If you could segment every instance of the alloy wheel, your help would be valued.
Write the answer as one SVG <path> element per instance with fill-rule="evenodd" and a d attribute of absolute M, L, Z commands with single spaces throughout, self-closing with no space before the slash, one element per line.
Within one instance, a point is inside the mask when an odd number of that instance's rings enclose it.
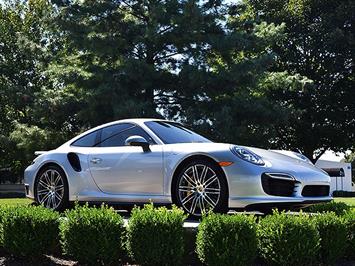
<path fill-rule="evenodd" d="M 44 205 L 44 207 L 53 209 L 57 209 L 60 205 L 63 199 L 64 195 L 64 181 L 62 176 L 57 170 L 53 169 L 48 169 L 42 173 L 38 180 L 37 185 L 37 202 Z"/>
<path fill-rule="evenodd" d="M 179 183 L 178 192 L 180 201 L 183 208 L 192 215 L 199 216 L 211 209 L 215 208 L 219 202 L 221 193 L 221 185 L 218 177 L 214 170 L 207 166 L 202 164 L 195 164 L 186 169 L 183 173 L 180 179 Z"/>

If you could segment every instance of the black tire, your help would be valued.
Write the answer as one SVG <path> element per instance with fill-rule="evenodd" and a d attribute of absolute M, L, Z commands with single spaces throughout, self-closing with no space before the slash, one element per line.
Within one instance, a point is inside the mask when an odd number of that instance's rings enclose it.
<path fill-rule="evenodd" d="M 228 188 L 226 179 L 224 174 L 220 167 L 214 163 L 207 160 L 199 159 L 186 164 L 179 172 L 174 180 L 173 179 L 172 190 L 173 202 L 180 207 L 192 217 L 196 218 L 201 216 L 203 212 L 207 212 L 209 210 L 220 213 L 226 213 L 228 210 Z M 187 181 L 187 177 L 184 175 L 189 175 L 193 169 L 195 169 L 195 174 L 200 175 L 199 184 L 195 180 L 196 186 L 192 182 Z M 204 177 L 205 179 L 203 183 L 204 166 L 208 169 Z M 213 183 L 208 184 L 210 179 Z M 218 188 L 219 190 L 219 194 L 217 198 Z M 193 199 L 186 198 L 187 197 L 192 197 Z M 211 204 L 212 202 L 216 203 L 215 205 Z M 191 206 L 187 204 L 191 202 Z M 214 182 L 212 179 L 216 179 Z M 193 207 L 197 204 L 198 206 Z M 215 173 L 215 178 L 213 176 Z"/>
<path fill-rule="evenodd" d="M 38 172 L 34 186 L 34 190 L 35 202 L 39 205 L 43 205 L 48 208 L 58 211 L 62 211 L 66 209 L 69 205 L 69 190 L 67 178 L 63 170 L 57 165 L 52 164 L 44 167 Z M 53 180 L 50 179 L 46 182 L 47 178 L 46 178 L 45 174 L 49 174 L 55 172 Z M 54 183 L 58 177 L 59 173 L 61 181 L 57 182 L 57 187 Z M 52 183 L 52 185 L 45 186 L 44 183 Z M 47 200 L 44 198 L 48 193 L 49 195 Z M 57 201 L 57 204 L 54 204 L 54 201 Z M 48 182 L 53 181 L 54 179 L 54 182 Z"/>

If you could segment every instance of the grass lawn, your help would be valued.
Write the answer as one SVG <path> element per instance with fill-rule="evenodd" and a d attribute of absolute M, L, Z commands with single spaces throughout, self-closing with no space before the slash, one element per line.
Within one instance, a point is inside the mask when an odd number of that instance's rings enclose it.
<path fill-rule="evenodd" d="M 355 197 L 350 197 L 346 198 L 334 198 L 334 201 L 339 202 L 344 202 L 348 205 L 349 205 L 353 208 L 355 208 Z"/>
<path fill-rule="evenodd" d="M 0 199 L 0 205 L 27 205 L 31 203 L 32 201 L 28 199 L 24 198 L 8 198 L 4 199 Z M 339 202 L 344 202 L 349 205 L 353 208 L 355 208 L 355 197 L 351 197 L 353 198 L 334 198 L 334 201 Z"/>
<path fill-rule="evenodd" d="M 0 199 L 0 205 L 7 205 L 11 206 L 20 205 L 29 205 L 32 201 L 26 198 L 6 198 L 4 199 Z"/>

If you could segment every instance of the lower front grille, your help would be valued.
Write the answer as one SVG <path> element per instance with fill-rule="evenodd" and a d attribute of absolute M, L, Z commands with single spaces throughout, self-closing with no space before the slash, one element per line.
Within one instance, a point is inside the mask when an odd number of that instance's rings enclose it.
<path fill-rule="evenodd" d="M 303 188 L 302 192 L 302 196 L 307 197 L 316 197 L 329 196 L 330 189 L 329 185 L 307 185 Z"/>
<path fill-rule="evenodd" d="M 263 189 L 267 194 L 275 196 L 284 196 L 288 197 L 293 195 L 294 190 L 296 181 L 292 176 L 286 174 L 270 173 L 263 173 L 261 177 L 262 181 L 262 185 Z"/>

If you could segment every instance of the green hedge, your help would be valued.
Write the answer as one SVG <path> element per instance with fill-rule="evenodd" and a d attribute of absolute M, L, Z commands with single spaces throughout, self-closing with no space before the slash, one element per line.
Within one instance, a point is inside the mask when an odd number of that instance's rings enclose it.
<path fill-rule="evenodd" d="M 143 209 L 135 207 L 132 211 L 127 230 L 128 230 L 128 237 L 127 246 L 130 255 L 135 262 L 141 265 L 177 265 L 182 264 L 184 253 L 184 233 L 183 224 L 186 216 L 182 210 L 175 207 L 174 205 L 172 211 L 164 207 L 158 208 L 154 208 L 152 204 L 144 205 Z"/>
<path fill-rule="evenodd" d="M 51 253 L 57 248 L 58 242 L 58 237 L 59 215 L 58 213 L 45 208 L 41 206 L 36 207 L 34 206 L 19 206 L 17 207 L 8 208 L 5 212 L 2 213 L 2 230 L 3 244 L 4 248 L 13 254 L 21 256 L 26 256 L 32 258 L 40 257 L 42 254 Z"/>
<path fill-rule="evenodd" d="M 10 207 L 5 206 L 1 206 L 0 209 L 0 247 L 3 247 L 3 221 L 5 213 L 9 208 Z"/>
<path fill-rule="evenodd" d="M 202 219 L 202 221 L 198 228 L 196 252 L 201 261 L 207 265 L 250 265 L 256 257 L 257 252 L 256 223 L 254 216 L 239 215 L 227 216 L 229 215 L 210 214 Z"/>
<path fill-rule="evenodd" d="M 124 243 L 125 231 L 123 219 L 113 209 L 103 205 L 99 208 L 89 208 L 87 205 L 83 206 L 77 206 L 72 210 L 65 211 L 66 218 L 61 221 L 60 228 L 60 236 L 63 253 L 68 255 L 82 263 L 93 265 L 102 264 L 110 264 L 118 262 L 122 257 L 124 253 Z"/>
<path fill-rule="evenodd" d="M 77 206 L 72 210 L 67 210 L 62 218 L 58 213 L 41 207 L 28 206 L 0 207 L 0 245 L 16 256 L 26 256 L 33 259 L 56 251 L 60 240 L 63 252 L 81 263 L 95 265 L 125 262 L 127 252 L 138 265 L 183 265 L 186 245 L 185 232 L 183 225 L 186 216 L 183 211 L 175 207 L 171 210 L 164 208 L 155 208 L 150 204 L 140 208 L 134 208 L 126 229 L 123 220 L 113 209 L 103 205 L 99 208 L 90 208 L 86 205 L 81 207 Z M 204 216 L 198 230 L 196 240 L 196 252 L 201 262 L 208 265 L 245 265 L 252 264 L 257 253 L 267 264 L 286 265 L 305 265 L 316 263 L 331 264 L 344 257 L 355 259 L 355 209 L 346 212 L 336 203 L 336 208 L 342 215 L 338 216 L 334 213 L 320 213 L 311 217 L 306 214 L 294 215 L 276 212 L 272 215 L 260 218 L 258 224 L 253 216 L 211 214 Z M 194 241 L 194 236 L 190 241 Z"/>
<path fill-rule="evenodd" d="M 313 217 L 317 227 L 321 239 L 320 246 L 320 260 L 324 263 L 329 264 L 333 264 L 344 255 L 346 250 L 347 232 L 346 224 L 342 218 L 335 215 L 335 213 L 322 213 L 321 215 L 317 215 Z"/>
<path fill-rule="evenodd" d="M 347 228 L 347 257 L 351 259 L 355 259 L 355 209 L 351 209 L 353 210 L 348 211 L 343 217 L 345 221 Z"/>
<path fill-rule="evenodd" d="M 350 210 L 350 206 L 343 202 L 337 202 L 331 201 L 331 202 L 316 204 L 306 208 L 305 211 L 314 213 L 333 212 L 337 215 L 342 215 L 348 211 Z"/>
<path fill-rule="evenodd" d="M 314 222 L 307 214 L 293 215 L 282 213 L 274 212 L 274 214 L 261 219 L 258 225 L 257 235 L 258 237 L 258 245 L 260 256 L 265 260 L 267 264 L 286 265 L 308 265 L 313 263 L 317 256 L 320 244 L 320 237 Z"/>

